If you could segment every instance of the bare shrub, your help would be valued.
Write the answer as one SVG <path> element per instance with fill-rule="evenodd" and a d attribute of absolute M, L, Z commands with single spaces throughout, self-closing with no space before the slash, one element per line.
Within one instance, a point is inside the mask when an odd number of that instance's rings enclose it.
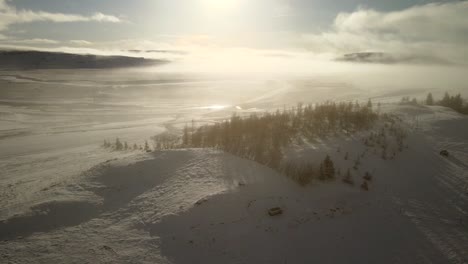
<path fill-rule="evenodd" d="M 364 180 L 368 181 L 372 181 L 373 178 L 372 175 L 368 172 L 367 171 L 363 177 Z"/>
<path fill-rule="evenodd" d="M 345 183 L 350 185 L 354 185 L 354 181 L 352 177 L 352 175 L 349 169 L 348 169 L 345 175 L 342 180 Z"/>
<path fill-rule="evenodd" d="M 367 181 L 365 181 L 360 185 L 362 186 L 360 186 L 362 190 L 367 191 L 369 190 L 369 186 Z"/>

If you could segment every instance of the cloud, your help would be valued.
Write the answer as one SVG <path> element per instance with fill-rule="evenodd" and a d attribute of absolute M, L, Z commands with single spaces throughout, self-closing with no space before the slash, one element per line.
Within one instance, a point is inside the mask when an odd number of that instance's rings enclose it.
<path fill-rule="evenodd" d="M 461 63 L 465 62 L 468 56 L 466 45 L 468 41 L 468 2 L 463 1 L 443 4 L 430 4 L 412 7 L 401 11 L 389 12 L 381 12 L 370 9 L 360 9 L 351 13 L 341 13 L 336 16 L 332 30 L 318 34 L 308 34 L 302 35 L 302 40 L 310 50 L 320 53 L 345 53 L 363 51 L 378 51 L 418 55 L 429 55 Z"/>
<path fill-rule="evenodd" d="M 8 1 L 4 0 L 0 0 L 0 31 L 7 29 L 11 25 L 16 24 L 36 22 L 43 21 L 55 22 L 59 23 L 74 22 L 103 22 L 118 23 L 123 21 L 115 16 L 105 14 L 98 12 L 90 16 L 86 16 L 75 14 L 53 13 L 46 12 L 42 11 L 22 10 L 17 9 L 14 6 L 10 5 Z"/>
<path fill-rule="evenodd" d="M 9 8 L 5 0 L 0 0 L 0 11 L 3 11 Z"/>
<path fill-rule="evenodd" d="M 90 42 L 85 40 L 70 40 L 69 42 L 72 44 L 82 46 L 86 46 L 94 44 Z"/>
<path fill-rule="evenodd" d="M 59 42 L 54 40 L 46 39 L 35 38 L 35 39 L 16 40 L 10 42 L 22 43 L 27 44 L 58 44 Z"/>
<path fill-rule="evenodd" d="M 295 16 L 295 13 L 293 8 L 289 2 L 285 1 L 281 1 L 274 6 L 272 7 L 273 11 L 273 16 L 278 18 L 285 17 L 290 17 Z"/>
<path fill-rule="evenodd" d="M 88 18 L 85 19 L 88 19 L 84 21 L 90 21 L 107 22 L 118 23 L 122 22 L 119 18 L 111 15 L 106 15 L 102 13 L 98 12 L 92 16 Z"/>
<path fill-rule="evenodd" d="M 5 45 L 3 44 L 9 45 L 7 44 L 31 45 L 41 45 L 39 46 L 48 45 L 56 45 L 60 43 L 60 42 L 55 40 L 38 38 L 30 39 L 20 39 L 8 38 L 10 37 L 0 35 L 0 44 Z"/>

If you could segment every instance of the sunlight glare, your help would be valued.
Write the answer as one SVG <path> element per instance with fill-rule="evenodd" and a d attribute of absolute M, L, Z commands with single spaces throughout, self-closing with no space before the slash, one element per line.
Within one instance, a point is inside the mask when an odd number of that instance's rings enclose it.
<path fill-rule="evenodd" d="M 205 107 L 201 107 L 201 109 L 217 110 L 222 110 L 227 108 L 231 106 L 227 105 L 224 105 L 216 104 L 214 105 L 207 106 Z"/>
<path fill-rule="evenodd" d="M 228 10 L 233 9 L 238 6 L 240 0 L 202 0 L 203 3 L 207 8 L 217 10 Z"/>

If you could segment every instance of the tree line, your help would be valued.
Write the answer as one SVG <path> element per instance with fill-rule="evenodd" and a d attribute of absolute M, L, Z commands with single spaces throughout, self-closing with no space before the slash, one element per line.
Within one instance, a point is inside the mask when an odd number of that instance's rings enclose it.
<path fill-rule="evenodd" d="M 441 100 L 437 101 L 434 100 L 432 93 L 428 94 L 425 101 L 426 105 L 440 105 L 446 107 L 448 107 L 460 113 L 464 114 L 468 114 L 468 106 L 465 100 L 462 98 L 460 93 L 454 96 L 452 96 L 447 92 L 446 92 Z"/>
<path fill-rule="evenodd" d="M 181 137 L 167 133 L 158 135 L 152 138 L 156 149 L 203 148 L 216 148 L 240 157 L 256 161 L 290 177 L 302 185 L 306 184 L 315 179 L 323 181 L 334 179 L 336 174 L 333 162 L 328 155 L 320 164 L 298 164 L 283 160 L 285 148 L 291 144 L 305 139 L 311 141 L 330 136 L 335 136 L 339 134 L 350 134 L 358 131 L 370 129 L 380 116 L 373 110 L 371 100 L 365 104 L 349 102 L 327 102 L 319 104 L 298 105 L 291 108 L 279 110 L 275 112 L 257 113 L 246 116 L 239 116 L 234 114 L 228 119 L 219 123 L 196 126 L 194 121 L 183 128 Z"/>
<path fill-rule="evenodd" d="M 371 107 L 357 103 L 343 103 L 327 102 L 322 104 L 312 105 L 299 104 L 291 109 L 278 110 L 273 113 L 252 114 L 246 117 L 241 117 L 235 114 L 228 120 L 216 124 L 204 125 L 197 128 L 186 126 L 183 130 L 181 147 L 210 148 L 217 148 L 235 155 L 250 159 L 274 168 L 278 167 L 282 159 L 283 149 L 295 140 L 304 137 L 309 140 L 313 140 L 342 133 L 352 133 L 360 130 L 369 129 L 378 117 Z"/>
<path fill-rule="evenodd" d="M 141 151 L 149 152 L 151 151 L 151 147 L 149 146 L 148 141 L 145 141 L 144 145 L 138 145 L 135 143 L 131 146 L 127 141 L 123 141 L 119 138 L 116 138 L 114 141 L 106 140 L 103 141 L 102 147 L 116 151 L 138 150 L 143 150 Z"/>

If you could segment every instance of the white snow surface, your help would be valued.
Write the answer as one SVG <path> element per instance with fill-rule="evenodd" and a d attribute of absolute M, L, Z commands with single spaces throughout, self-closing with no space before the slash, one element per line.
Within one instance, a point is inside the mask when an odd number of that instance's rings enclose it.
<path fill-rule="evenodd" d="M 242 106 L 241 109 L 265 109 L 266 105 L 282 105 L 276 98 L 289 86 L 279 81 L 277 92 L 243 95 L 231 102 L 207 101 L 202 104 L 169 99 L 158 89 L 158 105 L 146 105 L 114 114 L 113 110 L 89 111 L 89 116 L 82 114 L 88 109 L 78 105 L 84 103 L 66 103 L 69 113 L 53 109 L 63 107 L 42 102 L 42 106 L 20 105 L 25 100 L 9 97 L 7 104 L 1 104 L 0 201 L 0 263 L 304 263 L 468 263 L 468 118 L 443 107 L 436 107 L 383 104 L 381 111 L 398 114 L 409 127 L 408 148 L 391 160 L 382 160 L 378 154 L 366 154 L 358 171 L 352 170 L 357 186 L 349 186 L 339 180 L 303 187 L 265 166 L 215 150 L 203 149 L 187 149 L 142 153 L 137 151 L 115 152 L 98 147 L 104 138 L 120 136 L 126 140 L 139 142 L 172 126 L 180 126 L 192 118 L 212 122 L 230 113 L 231 109 L 203 108 L 212 105 Z M 311 144 L 295 146 L 289 154 L 291 158 L 309 160 L 318 164 L 328 153 L 342 171 L 352 167 L 353 159 L 365 149 L 358 135 L 349 137 L 333 137 Z M 365 171 L 371 171 L 374 177 L 367 192 L 358 188 Z M 270 217 L 266 210 L 278 206 L 284 210 L 282 215 Z M 450 152 L 448 159 L 438 154 L 443 148 Z M 77 87 L 87 87 L 82 80 L 75 80 Z M 347 150 L 351 159 L 344 161 L 343 156 Z M 22 87 L 28 90 L 32 78 Z M 104 83 L 106 92 L 110 92 L 109 84 Z M 102 117 L 112 115 L 104 123 Z M 301 95 L 302 88 L 293 91 Z M 115 115 L 128 114 L 120 119 Z"/>

